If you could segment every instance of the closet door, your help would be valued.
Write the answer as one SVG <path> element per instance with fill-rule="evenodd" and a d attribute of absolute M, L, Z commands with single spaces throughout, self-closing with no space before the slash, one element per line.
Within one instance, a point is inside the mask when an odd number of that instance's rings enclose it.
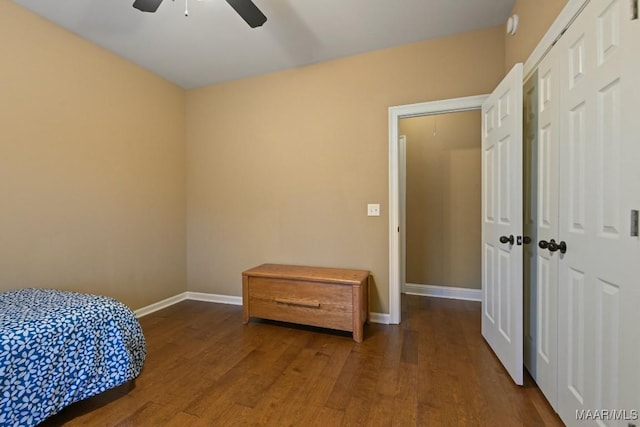
<path fill-rule="evenodd" d="M 640 211 L 640 114 L 638 106 L 640 98 L 640 19 L 636 8 L 635 20 L 623 20 L 621 39 L 629 41 L 623 44 L 622 59 L 623 63 L 621 79 L 625 82 L 622 94 L 622 124 L 621 145 L 623 166 L 621 171 L 622 191 L 626 196 L 625 203 L 621 209 L 623 218 L 628 215 L 627 221 L 631 222 L 631 218 L 637 215 L 631 211 Z M 627 267 L 627 284 L 624 297 L 621 301 L 621 324 L 624 325 L 620 339 L 621 345 L 620 360 L 622 376 L 621 383 L 621 397 L 620 404 L 622 408 L 635 408 L 640 412 L 640 326 L 640 237 L 631 235 L 631 227 L 626 231 L 627 235 L 625 251 L 632 267 Z M 640 425 L 637 419 L 631 423 Z M 638 8 L 638 0 L 634 5 Z"/>
<path fill-rule="evenodd" d="M 537 283 L 536 290 L 536 308 L 535 317 L 536 325 L 535 348 L 536 373 L 535 380 L 551 405 L 557 410 L 557 364 L 558 350 L 557 345 L 558 315 L 558 265 L 561 254 L 557 251 L 549 251 L 547 247 L 555 242 L 559 235 L 558 188 L 558 163 L 560 146 L 559 133 L 560 122 L 558 114 L 559 110 L 559 83 L 557 50 L 552 49 L 540 63 L 537 74 L 538 96 L 538 135 L 536 160 L 537 196 L 535 215 L 537 241 L 532 249 L 535 253 L 535 266 Z"/>
<path fill-rule="evenodd" d="M 523 301 L 522 296 L 523 272 L 522 229 L 523 216 L 522 177 L 522 64 L 516 64 L 482 106 L 482 286 L 483 292 L 482 315 L 482 334 L 516 383 L 523 384 Z"/>
<path fill-rule="evenodd" d="M 623 319 L 631 315 L 627 311 L 628 301 L 637 301 L 638 240 L 629 233 L 630 202 L 634 199 L 628 191 L 638 190 L 638 182 L 627 182 L 637 164 L 637 134 L 633 145 L 622 125 L 626 109 L 635 108 L 626 92 L 631 90 L 638 80 L 624 73 L 623 54 L 627 41 L 625 27 L 632 23 L 628 0 L 592 0 L 556 45 L 560 69 L 560 165 L 560 217 L 558 241 L 566 243 L 566 254 L 559 254 L 558 407 L 560 416 L 568 425 L 585 423 L 576 420 L 576 411 L 592 411 L 596 409 L 622 409 L 629 377 L 638 370 L 628 364 L 626 351 L 633 352 L 637 337 L 633 344 L 621 340 L 632 325 L 623 325 Z M 618 423 L 605 421 L 604 425 Z"/>

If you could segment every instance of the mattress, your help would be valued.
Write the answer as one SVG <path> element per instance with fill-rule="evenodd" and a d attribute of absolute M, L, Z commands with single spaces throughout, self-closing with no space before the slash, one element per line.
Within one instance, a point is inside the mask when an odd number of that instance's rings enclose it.
<path fill-rule="evenodd" d="M 127 382 L 137 377 L 141 371 L 146 355 L 146 344 L 140 325 L 132 311 L 122 303 L 110 297 L 47 289 L 31 288 L 0 293 L 0 426 L 33 426 L 71 404 Z"/>

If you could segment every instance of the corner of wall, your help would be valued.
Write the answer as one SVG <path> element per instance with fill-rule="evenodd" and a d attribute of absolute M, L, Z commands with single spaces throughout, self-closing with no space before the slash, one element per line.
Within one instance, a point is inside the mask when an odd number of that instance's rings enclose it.
<path fill-rule="evenodd" d="M 535 2 L 528 0 L 516 0 L 510 15 L 517 14 L 519 18 L 519 24 L 517 32 L 513 35 L 506 34 L 506 30 L 504 35 L 505 63 L 505 72 L 508 72 L 516 63 L 520 62 L 524 63 L 536 47 L 539 42 L 565 6 L 569 0 L 540 0 Z"/>

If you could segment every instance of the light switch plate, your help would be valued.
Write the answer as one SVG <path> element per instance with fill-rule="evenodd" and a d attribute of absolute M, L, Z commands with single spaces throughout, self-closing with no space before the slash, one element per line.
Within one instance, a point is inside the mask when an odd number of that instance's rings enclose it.
<path fill-rule="evenodd" d="M 370 216 L 380 216 L 380 204 L 368 204 L 367 207 L 367 215 Z"/>

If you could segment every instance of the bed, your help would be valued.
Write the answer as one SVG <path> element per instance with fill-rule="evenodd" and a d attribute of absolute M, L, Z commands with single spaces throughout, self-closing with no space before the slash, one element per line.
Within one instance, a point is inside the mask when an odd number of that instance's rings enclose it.
<path fill-rule="evenodd" d="M 70 404 L 95 395 L 136 378 L 141 371 L 146 355 L 146 343 L 139 323 L 129 308 L 113 298 L 74 292 L 32 288 L 0 293 L 0 426 L 33 426 Z"/>

